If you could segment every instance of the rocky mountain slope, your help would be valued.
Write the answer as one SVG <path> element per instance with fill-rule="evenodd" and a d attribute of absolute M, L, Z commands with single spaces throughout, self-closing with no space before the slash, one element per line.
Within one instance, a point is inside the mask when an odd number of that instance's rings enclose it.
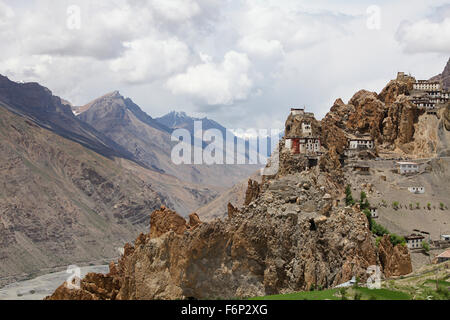
<path fill-rule="evenodd" d="M 52 94 L 50 90 L 36 83 L 17 83 L 10 80 L 6 77 L 0 75 L 0 102 L 1 106 L 15 113 L 26 117 L 32 120 L 41 126 L 48 129 L 61 136 L 81 144 L 86 147 L 109 158 L 116 157 L 131 159 L 133 156 L 123 148 L 96 130 L 92 127 L 76 118 L 73 114 L 69 103 Z"/>
<path fill-rule="evenodd" d="M 260 166 L 252 165 L 190 165 L 186 164 L 174 165 L 171 159 L 171 151 L 176 142 L 171 142 L 171 133 L 173 129 L 165 126 L 174 124 L 166 123 L 161 120 L 157 121 L 144 113 L 141 109 L 128 98 L 124 98 L 117 92 L 113 92 L 77 109 L 78 118 L 96 129 L 132 154 L 135 159 L 158 172 L 174 176 L 183 181 L 204 185 L 219 190 L 229 187 L 254 173 Z"/>
<path fill-rule="evenodd" d="M 175 177 L 150 170 L 121 156 L 120 150 L 112 148 L 115 144 L 107 138 L 73 116 L 69 107 L 60 104 L 60 99 L 52 96 L 48 90 L 33 83 L 29 93 L 27 85 L 13 85 L 12 93 L 4 86 L 0 93 L 0 285 L 55 267 L 116 257 L 120 248 L 148 225 L 150 212 L 164 204 L 173 208 L 186 215 L 215 198 L 218 194 L 207 187 L 181 181 Z M 2 79 L 10 86 L 9 80 Z M 13 93 L 19 93 L 18 98 Z"/>
<path fill-rule="evenodd" d="M 221 192 L 219 196 L 210 202 L 203 206 L 199 208 L 195 211 L 201 218 L 203 220 L 208 222 L 220 218 L 226 217 L 227 215 L 229 204 L 231 204 L 236 207 L 240 207 L 244 205 L 246 196 L 246 189 L 248 191 L 249 179 L 246 179 L 236 184 L 231 188 L 223 192 Z M 254 181 L 261 182 L 261 177 L 258 172 L 250 177 L 250 181 Z"/>
<path fill-rule="evenodd" d="M 407 250 L 403 247 L 392 247 L 389 240 L 382 241 L 377 249 L 366 218 L 357 208 L 338 208 L 333 206 L 327 195 L 327 180 L 318 170 L 268 180 L 258 188 L 260 194 L 255 194 L 249 205 L 239 209 L 230 208 L 228 219 L 201 224 L 193 215 L 188 223 L 174 212 L 164 207 L 152 214 L 150 233 L 140 235 L 132 246 L 127 244 L 123 255 L 117 264 L 111 262 L 109 275 L 90 274 L 84 279 L 80 290 L 69 290 L 64 283 L 49 299 L 146 299 L 223 298 L 258 296 L 335 286 L 357 276 L 363 280 L 367 278 L 366 268 L 378 264 L 387 276 L 411 273 L 411 263 Z"/>
<path fill-rule="evenodd" d="M 444 89 L 450 90 L 450 59 L 449 59 L 442 73 L 430 79 L 430 80 L 437 81 L 442 81 Z"/>
<path fill-rule="evenodd" d="M 189 131 L 194 136 L 194 121 L 202 121 L 202 126 L 204 130 L 215 129 L 219 130 L 223 134 L 224 138 L 227 130 L 227 129 L 215 121 L 210 119 L 206 118 L 201 119 L 188 116 L 185 112 L 179 112 L 173 111 L 163 116 L 155 119 L 155 120 L 166 127 L 172 130 L 179 129 L 185 129 Z"/>

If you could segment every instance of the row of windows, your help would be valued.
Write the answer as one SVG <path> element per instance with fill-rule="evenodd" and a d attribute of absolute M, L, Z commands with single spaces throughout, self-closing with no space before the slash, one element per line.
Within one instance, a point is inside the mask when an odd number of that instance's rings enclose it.
<path fill-rule="evenodd" d="M 418 165 L 415 165 L 409 164 L 407 165 L 401 165 L 401 167 L 402 169 L 411 168 L 417 169 L 418 167 Z"/>
<path fill-rule="evenodd" d="M 440 85 L 438 84 L 415 84 L 414 87 L 414 89 L 420 89 L 418 90 L 429 89 L 434 89 L 438 90 L 440 87 Z"/>
<path fill-rule="evenodd" d="M 449 94 L 448 93 L 436 92 L 431 92 L 427 94 L 430 96 L 435 97 L 448 98 L 449 96 Z"/>

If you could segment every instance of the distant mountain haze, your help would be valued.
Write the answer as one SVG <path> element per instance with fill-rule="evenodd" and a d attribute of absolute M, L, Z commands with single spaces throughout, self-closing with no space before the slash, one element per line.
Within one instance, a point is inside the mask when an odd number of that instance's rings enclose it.
<path fill-rule="evenodd" d="M 96 99 L 88 104 L 74 109 L 80 120 L 90 125 L 128 151 L 139 162 L 156 171 L 174 176 L 184 181 L 218 188 L 229 187 L 252 174 L 262 166 L 254 165 L 192 165 L 188 164 L 176 165 L 172 162 L 171 156 L 172 148 L 178 143 L 171 141 L 171 133 L 178 128 L 186 128 L 194 137 L 194 123 L 197 119 L 189 117 L 184 113 L 172 113 L 161 118 L 155 119 L 148 115 L 130 99 L 122 96 L 116 91 Z M 212 128 L 218 129 L 222 132 L 227 131 L 224 127 L 212 120 L 202 119 L 204 130 Z M 206 145 L 198 143 L 204 147 Z"/>
<path fill-rule="evenodd" d="M 238 128 L 226 128 L 217 122 L 206 117 L 202 118 L 189 117 L 185 112 L 173 111 L 159 118 L 155 118 L 156 121 L 173 130 L 180 129 L 185 129 L 189 131 L 192 137 L 194 137 L 194 122 L 201 122 L 203 131 L 214 129 L 218 130 L 221 133 L 224 140 L 228 137 L 234 139 L 234 144 L 236 145 L 244 142 L 246 148 L 245 155 L 247 160 L 249 157 L 249 149 L 256 150 L 259 154 L 260 150 L 262 157 L 270 157 L 271 151 L 269 146 L 271 145 L 271 137 L 269 136 L 267 140 L 268 144 L 267 151 L 264 152 L 258 148 L 258 138 L 254 137 L 244 140 L 243 138 L 235 135 L 231 130 L 237 130 Z M 207 147 L 208 143 L 202 142 L 203 147 Z M 246 127 L 241 129 L 245 131 Z M 265 138 L 264 136 L 259 138 Z M 193 138 L 192 142 L 194 142 Z"/>

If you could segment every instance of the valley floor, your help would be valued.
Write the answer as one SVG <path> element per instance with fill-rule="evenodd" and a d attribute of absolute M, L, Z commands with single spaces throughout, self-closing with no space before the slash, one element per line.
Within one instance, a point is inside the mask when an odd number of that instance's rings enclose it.
<path fill-rule="evenodd" d="M 46 296 L 50 295 L 65 281 L 70 277 L 70 274 L 64 271 L 46 274 L 31 280 L 22 281 L 10 284 L 0 289 L 0 300 L 43 300 Z M 86 274 L 93 272 L 96 273 L 108 273 L 109 269 L 109 265 L 100 265 L 96 266 L 80 267 L 81 274 L 81 278 L 84 278 Z"/>

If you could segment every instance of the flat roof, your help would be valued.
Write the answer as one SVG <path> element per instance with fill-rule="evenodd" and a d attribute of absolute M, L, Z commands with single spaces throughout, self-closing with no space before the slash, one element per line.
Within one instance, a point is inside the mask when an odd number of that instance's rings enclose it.
<path fill-rule="evenodd" d="M 359 138 L 349 138 L 350 141 L 374 141 L 374 139 L 370 137 L 363 137 Z"/>
<path fill-rule="evenodd" d="M 287 136 L 286 139 L 299 139 L 316 140 L 320 140 L 320 137 L 316 136 Z"/>
<path fill-rule="evenodd" d="M 415 239 L 424 239 L 425 237 L 421 235 L 413 234 L 411 235 L 403 237 L 407 240 L 412 239 L 410 240 Z"/>
<path fill-rule="evenodd" d="M 420 165 L 418 163 L 412 162 L 397 162 L 397 164 L 404 165 Z"/>
<path fill-rule="evenodd" d="M 422 83 L 420 84 L 425 83 L 434 84 L 438 84 L 441 82 L 437 81 L 422 80 L 418 80 L 417 79 L 416 84 L 418 83 Z"/>
<path fill-rule="evenodd" d="M 346 138 L 350 140 L 373 140 L 373 139 L 369 133 L 361 134 L 357 134 L 345 133 Z"/>
<path fill-rule="evenodd" d="M 445 251 L 436 257 L 441 258 L 450 258 L 450 250 L 447 250 Z"/>

